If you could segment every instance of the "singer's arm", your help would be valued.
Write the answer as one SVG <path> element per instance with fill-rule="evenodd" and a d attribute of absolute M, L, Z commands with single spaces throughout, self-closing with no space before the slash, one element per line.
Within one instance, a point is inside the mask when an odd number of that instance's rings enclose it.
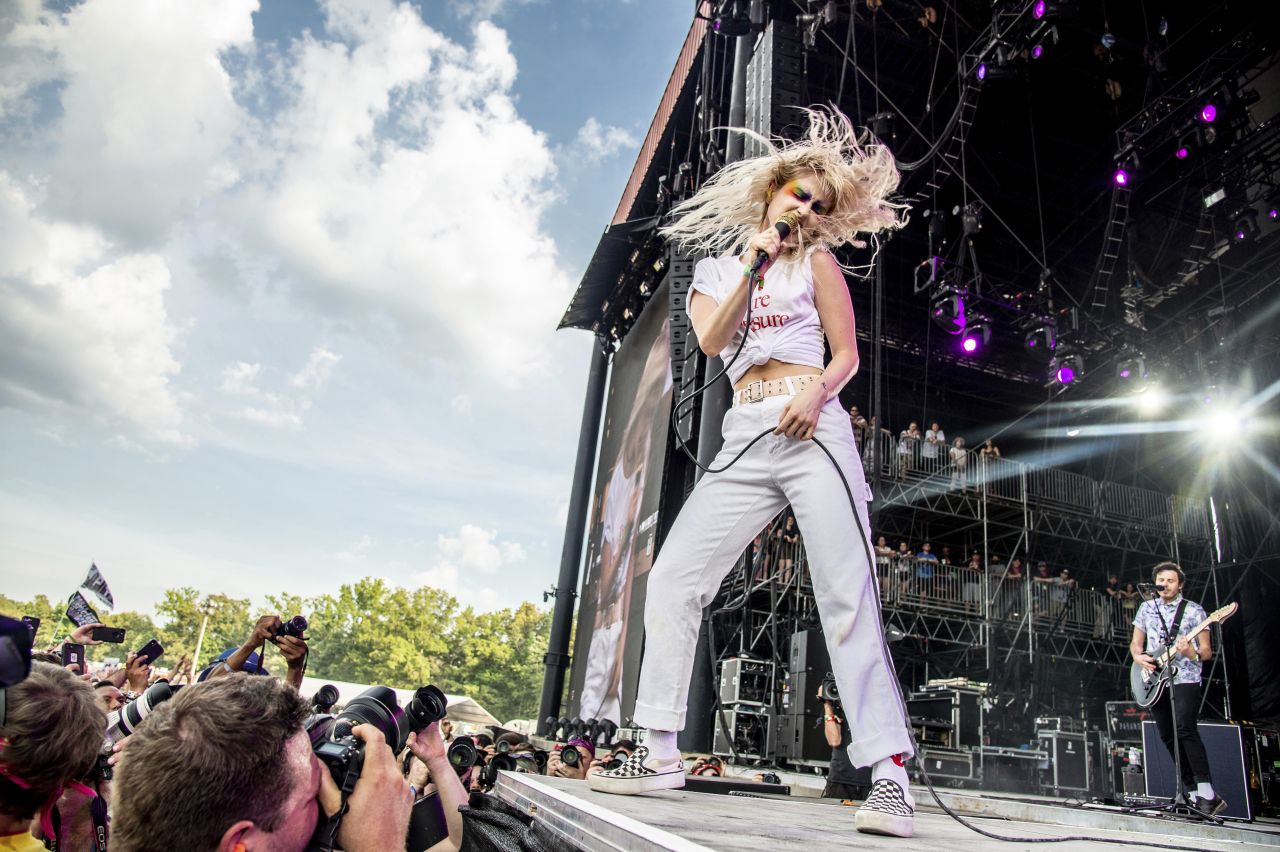
<path fill-rule="evenodd" d="M 857 348 L 855 316 L 849 291 L 842 271 L 832 254 L 820 250 L 813 253 L 811 263 L 813 273 L 815 307 L 832 352 L 832 357 L 823 374 L 822 381 L 826 389 L 823 401 L 835 396 L 858 371 L 860 360 Z"/>
<path fill-rule="evenodd" d="M 690 294 L 689 313 L 701 350 L 711 358 L 720 355 L 729 344 L 744 318 L 752 286 L 748 279 L 747 270 L 759 251 L 764 251 L 771 260 L 759 271 L 762 276 L 781 249 L 782 240 L 777 230 L 771 227 L 754 235 L 742 257 L 744 268 L 732 290 L 718 305 L 713 298 L 695 291 Z"/>

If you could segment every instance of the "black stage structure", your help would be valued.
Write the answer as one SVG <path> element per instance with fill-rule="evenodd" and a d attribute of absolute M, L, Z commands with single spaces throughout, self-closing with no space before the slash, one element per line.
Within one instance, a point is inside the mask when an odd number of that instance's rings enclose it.
<path fill-rule="evenodd" d="M 884 621 L 921 741 L 955 783 L 991 785 L 1029 776 L 1047 790 L 1121 791 L 1128 744 L 1142 740 L 1125 700 L 1132 610 L 1102 592 L 1109 575 L 1146 582 L 1152 564 L 1175 559 L 1188 573 L 1188 595 L 1209 609 L 1240 600 L 1240 615 L 1218 630 L 1200 717 L 1265 731 L 1280 719 L 1280 628 L 1272 615 L 1280 601 L 1280 480 L 1272 415 L 1280 374 L 1280 243 L 1275 207 L 1280 200 L 1280 64 L 1263 3 L 1079 2 L 725 0 L 701 2 L 618 207 L 560 324 L 595 336 L 539 719 L 586 714 L 583 681 L 614 674 L 619 725 L 627 726 L 642 645 L 643 581 L 630 576 L 624 602 L 607 599 L 618 578 L 601 568 L 602 495 L 612 459 L 598 457 L 616 401 L 636 389 L 616 383 L 617 361 L 651 346 L 628 335 L 655 313 L 665 316 L 674 396 L 681 397 L 711 374 L 683 311 L 694 263 L 655 233 L 664 213 L 728 161 L 759 152 L 723 128 L 732 124 L 786 139 L 799 130 L 799 105 L 834 104 L 893 148 L 903 175 L 901 197 L 912 204 L 910 224 L 884 243 L 873 266 L 869 249 L 846 259 L 869 264 L 865 277 L 850 276 L 863 367 L 841 398 L 886 428 L 859 436 L 873 493 L 873 537 L 951 547 L 954 566 L 924 583 L 894 558 L 879 562 Z M 787 543 L 785 512 L 731 572 L 707 615 L 698 655 L 682 749 L 724 752 L 744 761 L 821 767 L 830 750 L 812 741 L 816 680 L 825 664 L 809 650 L 818 624 L 801 542 Z M 656 513 L 634 520 L 631 546 L 649 561 L 693 485 L 695 468 L 664 433 Z M 970 449 L 991 437 L 1002 457 L 972 456 L 967 469 L 898 453 L 898 432 L 913 420 L 965 438 Z M 721 388 L 679 421 L 679 434 L 705 458 L 714 453 L 728 390 Z M 991 333 L 971 356 L 930 315 L 959 293 L 972 330 L 982 320 Z M 1070 586 L 1011 581 L 1004 568 L 1015 558 L 1073 574 Z M 613 663 L 592 674 L 585 658 L 601 625 L 621 636 Z M 1077 779 L 1053 758 L 1079 738 L 1092 767 Z M 1257 755 L 1258 798 L 1280 804 L 1274 767 Z M 1167 395 L 1164 410 L 1140 415 L 1134 403 L 1159 386 Z M 572 659 L 569 641 L 578 596 L 595 602 L 583 609 Z M 1053 363 L 1027 344 L 1057 341 Z M 981 554 L 978 573 L 963 568 L 972 552 Z"/>

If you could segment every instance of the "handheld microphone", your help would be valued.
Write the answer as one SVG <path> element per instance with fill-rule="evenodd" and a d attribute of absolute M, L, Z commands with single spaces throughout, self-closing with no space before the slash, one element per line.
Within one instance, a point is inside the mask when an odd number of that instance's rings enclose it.
<path fill-rule="evenodd" d="M 794 211 L 788 211 L 780 216 L 774 224 L 774 228 L 778 232 L 780 239 L 785 240 L 798 225 L 799 217 Z M 759 251 L 750 271 L 753 280 L 769 258 L 767 252 Z"/>

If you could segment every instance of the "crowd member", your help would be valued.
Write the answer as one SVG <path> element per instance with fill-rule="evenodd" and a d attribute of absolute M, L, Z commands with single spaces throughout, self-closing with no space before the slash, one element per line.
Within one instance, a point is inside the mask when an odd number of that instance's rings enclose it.
<path fill-rule="evenodd" d="M 908 427 L 900 433 L 897 449 L 899 460 L 899 477 L 905 477 L 907 471 L 914 466 L 914 460 L 918 457 L 921 435 L 917 422 L 911 421 Z"/>
<path fill-rule="evenodd" d="M 982 608 L 982 596 L 981 591 L 982 579 L 984 571 L 980 554 L 974 553 L 962 570 L 963 580 L 962 595 L 966 613 L 981 612 Z"/>
<path fill-rule="evenodd" d="M 580 738 L 571 738 L 566 745 L 574 747 L 579 755 L 579 760 L 573 765 L 566 764 L 562 758 L 564 746 L 558 746 L 549 754 L 546 769 L 545 775 L 575 779 L 585 779 L 595 760 L 596 750 L 594 745 L 586 739 Z"/>
<path fill-rule="evenodd" d="M 916 554 L 916 578 L 920 595 L 932 595 L 938 563 L 938 557 L 932 552 L 931 543 L 925 541 L 922 545 L 921 551 Z"/>
<path fill-rule="evenodd" d="M 723 764 L 719 757 L 712 755 L 699 755 L 695 759 L 688 772 L 689 775 L 705 777 L 721 777 L 723 774 Z"/>
<path fill-rule="evenodd" d="M 242 671 L 257 674 L 269 674 L 259 658 L 258 649 L 268 643 L 275 644 L 288 666 L 284 680 L 296 689 L 300 689 L 305 671 L 305 665 L 308 648 L 305 640 L 292 636 L 276 636 L 282 624 L 280 615 L 264 615 L 258 619 L 245 642 L 239 648 L 226 650 L 216 658 L 213 664 L 200 672 L 195 680 L 203 681 Z"/>
<path fill-rule="evenodd" d="M 879 578 L 880 591 L 882 599 L 889 597 L 893 573 L 891 565 L 894 554 L 893 549 L 888 546 L 886 536 L 878 536 L 875 548 L 875 554 L 877 566 L 877 574 Z"/>
<path fill-rule="evenodd" d="M 968 458 L 968 452 L 965 448 L 965 442 L 963 437 L 957 437 L 949 451 L 951 470 L 951 488 L 968 488 L 967 476 Z"/>
<path fill-rule="evenodd" d="M 779 534 L 779 548 L 777 564 L 777 582 L 783 585 L 788 585 L 793 578 L 795 560 L 798 554 L 800 543 L 800 535 L 794 515 L 788 512 Z"/>
<path fill-rule="evenodd" d="M 314 756 L 309 736 L 302 726 L 310 710 L 296 690 L 273 678 L 234 673 L 185 689 L 155 709 L 133 735 L 116 772 L 111 852 L 141 852 L 145 850 L 214 849 L 224 852 L 267 850 L 299 852 L 307 848 L 319 820 L 339 811 L 341 796 L 327 768 Z M 382 733 L 371 725 L 357 725 L 351 733 L 364 743 L 364 762 L 340 825 L 338 841 L 345 850 L 404 849 L 413 796 Z M 466 799 L 460 783 L 452 785 L 443 779 L 457 777 L 449 765 L 436 728 L 410 737 L 410 749 L 427 764 L 438 781 L 447 818 Z"/>
<path fill-rule="evenodd" d="M 111 680 L 101 680 L 94 684 L 94 692 L 95 700 L 99 707 L 105 713 L 109 713 L 121 708 L 127 702 L 124 693 Z"/>
<path fill-rule="evenodd" d="M 943 545 L 938 557 L 938 563 L 939 567 L 945 566 L 949 566 L 952 564 L 951 553 L 951 548 L 947 545 Z"/>
<path fill-rule="evenodd" d="M 985 459 L 997 459 L 1001 457 L 1000 450 L 993 443 L 992 439 L 987 438 L 979 451 L 980 456 Z"/>
<path fill-rule="evenodd" d="M 855 435 L 859 443 L 865 445 L 866 439 L 870 425 L 865 417 L 861 415 L 857 406 L 851 406 L 849 412 L 850 419 Z"/>
<path fill-rule="evenodd" d="M 908 594 L 909 586 L 914 574 L 915 566 L 915 558 L 910 549 L 909 544 L 905 541 L 900 541 L 896 555 L 896 571 L 898 578 L 900 597 Z"/>
<path fill-rule="evenodd" d="M 1142 600 L 1141 594 L 1135 587 L 1133 582 L 1131 581 L 1125 583 L 1123 588 L 1120 593 L 1121 606 L 1126 618 L 1131 622 L 1136 614 L 1138 607 Z"/>
<path fill-rule="evenodd" d="M 840 703 L 824 700 L 823 705 L 824 736 L 831 750 L 829 770 L 821 798 L 831 798 L 860 801 L 866 798 L 871 788 L 871 774 L 869 768 L 855 768 L 849 760 L 847 749 L 852 738 L 852 734 Z"/>
<path fill-rule="evenodd" d="M 4 690 L 4 709 L 0 716 L 0 848 L 17 852 L 44 852 L 44 844 L 31 833 L 31 821 L 36 820 L 42 838 L 55 839 L 54 808 L 66 787 L 84 788 L 83 781 L 94 767 L 103 739 L 107 719 L 89 684 L 62 666 L 35 661 L 27 678 Z"/>
<path fill-rule="evenodd" d="M 920 453 L 924 461 L 924 468 L 931 473 L 937 471 L 940 465 L 939 460 L 945 451 L 946 437 L 938 422 L 932 422 L 929 429 L 925 431 Z"/>

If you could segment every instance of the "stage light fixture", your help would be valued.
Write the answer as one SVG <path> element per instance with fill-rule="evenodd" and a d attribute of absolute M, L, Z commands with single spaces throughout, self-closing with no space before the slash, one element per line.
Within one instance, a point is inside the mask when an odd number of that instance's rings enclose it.
<path fill-rule="evenodd" d="M 969 236 L 975 235 L 981 231 L 982 225 L 982 207 L 976 202 L 972 202 L 965 206 L 961 219 L 962 223 L 962 228 L 964 235 Z"/>
<path fill-rule="evenodd" d="M 1024 346 L 1027 353 L 1042 358 L 1047 359 L 1051 357 L 1057 345 L 1056 327 L 1052 322 L 1042 321 L 1028 331 L 1024 339 Z"/>
<path fill-rule="evenodd" d="M 1134 385 L 1142 383 L 1148 377 L 1144 358 L 1140 352 L 1134 352 L 1130 351 L 1121 356 L 1117 361 L 1116 370 L 1117 377 L 1125 384 Z"/>
<path fill-rule="evenodd" d="M 1124 187 L 1128 186 L 1133 178 L 1130 171 L 1122 166 L 1117 168 L 1113 174 L 1113 181 L 1117 186 Z"/>
<path fill-rule="evenodd" d="M 1061 354 L 1053 359 L 1050 364 L 1049 370 L 1051 378 L 1060 386 L 1067 386 L 1083 378 L 1084 372 L 1084 366 L 1082 356 L 1072 353 L 1070 354 Z"/>
<path fill-rule="evenodd" d="M 967 324 L 964 330 L 961 342 L 961 349 L 963 353 L 970 355 L 976 354 L 990 343 L 991 335 L 990 321 L 984 317 L 979 317 Z"/>
<path fill-rule="evenodd" d="M 1032 10 L 1032 15 L 1035 20 L 1042 20 L 1045 16 L 1047 9 L 1047 4 L 1046 0 L 1036 0 L 1033 5 Z"/>
<path fill-rule="evenodd" d="M 1144 414 L 1153 415 L 1159 412 L 1168 401 L 1168 396 L 1160 386 L 1151 383 L 1139 393 L 1136 399 L 1137 406 Z"/>
<path fill-rule="evenodd" d="M 964 331 L 967 320 L 965 310 L 965 291 L 950 284 L 938 289 L 932 298 L 930 314 L 934 322 L 948 334 L 957 335 Z"/>
<path fill-rule="evenodd" d="M 1268 218 L 1273 221 L 1277 221 L 1278 216 L 1278 212 L 1277 207 L 1273 206 L 1268 209 Z"/>
<path fill-rule="evenodd" d="M 1236 243 L 1242 243 L 1253 239 L 1258 233 L 1258 227 L 1256 219 L 1256 213 L 1253 209 L 1250 208 L 1237 212 L 1233 218 L 1232 237 Z"/>
<path fill-rule="evenodd" d="M 1218 112 L 1217 106 L 1210 101 L 1202 106 L 1198 113 L 1198 118 L 1205 124 L 1211 124 L 1216 120 Z"/>
<path fill-rule="evenodd" d="M 1226 198 L 1226 190 L 1225 186 L 1219 186 L 1205 190 L 1203 197 L 1203 204 L 1206 209 L 1210 208 Z"/>
<path fill-rule="evenodd" d="M 1031 50 L 1031 54 L 1030 54 L 1033 59 L 1038 59 L 1042 57 L 1044 52 L 1044 48 L 1042 44 L 1036 44 Z"/>

